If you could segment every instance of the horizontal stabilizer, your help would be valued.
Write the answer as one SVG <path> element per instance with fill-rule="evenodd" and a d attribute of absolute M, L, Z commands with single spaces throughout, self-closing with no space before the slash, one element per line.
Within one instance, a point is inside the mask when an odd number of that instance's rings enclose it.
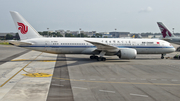
<path fill-rule="evenodd" d="M 9 43 L 10 44 L 18 46 L 28 45 L 32 45 L 33 43 L 26 42 L 16 41 L 8 41 Z"/>
<path fill-rule="evenodd" d="M 166 38 L 162 38 L 162 40 L 169 41 L 173 40 L 172 39 Z"/>

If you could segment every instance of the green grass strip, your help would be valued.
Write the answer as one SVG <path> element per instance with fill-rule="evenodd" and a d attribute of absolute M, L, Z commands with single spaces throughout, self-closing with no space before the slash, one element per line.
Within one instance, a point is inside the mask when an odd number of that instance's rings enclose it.
<path fill-rule="evenodd" d="M 11 45 L 7 42 L 0 42 L 0 45 Z"/>

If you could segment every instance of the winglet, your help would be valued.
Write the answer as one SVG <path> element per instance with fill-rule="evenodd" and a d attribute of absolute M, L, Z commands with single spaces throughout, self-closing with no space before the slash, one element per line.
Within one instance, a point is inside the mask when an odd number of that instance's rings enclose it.
<path fill-rule="evenodd" d="M 9 44 L 17 46 L 29 45 L 33 45 L 33 43 L 28 42 L 24 42 L 12 40 L 7 42 L 9 42 Z"/>

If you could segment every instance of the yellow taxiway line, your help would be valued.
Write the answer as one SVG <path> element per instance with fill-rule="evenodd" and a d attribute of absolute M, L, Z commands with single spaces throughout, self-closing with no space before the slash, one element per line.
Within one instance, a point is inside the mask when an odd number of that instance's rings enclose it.
<path fill-rule="evenodd" d="M 180 86 L 180 84 L 175 84 L 161 83 L 146 83 L 132 82 L 118 82 L 104 81 L 95 81 L 83 80 L 69 79 L 64 78 L 52 77 L 55 79 L 67 80 L 74 81 L 84 82 L 88 82 L 101 83 L 108 83 L 121 84 L 132 84 L 145 85 L 166 85 L 169 86 L 167 85 L 176 86 Z"/>
<path fill-rule="evenodd" d="M 13 78 L 19 73 L 23 70 L 25 69 L 23 68 L 26 68 L 29 64 L 33 62 L 33 60 L 37 59 L 43 52 L 41 53 L 35 58 L 31 61 L 25 66 L 16 73 L 10 78 L 1 85 L 0 87 L 2 87 Z"/>
<path fill-rule="evenodd" d="M 56 62 L 56 60 L 35 60 L 37 61 L 33 61 L 36 62 Z M 10 61 L 32 61 L 34 60 L 24 59 L 15 59 L 13 60 Z"/>

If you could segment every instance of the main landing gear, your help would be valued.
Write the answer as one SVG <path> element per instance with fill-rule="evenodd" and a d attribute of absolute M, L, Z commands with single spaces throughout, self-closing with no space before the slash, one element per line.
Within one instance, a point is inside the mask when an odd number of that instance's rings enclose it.
<path fill-rule="evenodd" d="M 91 56 L 90 55 L 90 59 L 97 59 L 99 57 L 97 56 L 93 56 L 95 55 Z"/>
<path fill-rule="evenodd" d="M 96 59 L 98 61 L 106 61 L 106 58 L 104 57 L 92 56 L 90 56 L 90 59 Z"/>
<path fill-rule="evenodd" d="M 106 59 L 107 58 L 103 57 L 106 52 L 102 51 L 101 51 L 100 55 L 99 53 L 100 57 L 94 55 L 90 56 L 90 59 L 96 59 L 98 61 L 106 61 Z"/>

